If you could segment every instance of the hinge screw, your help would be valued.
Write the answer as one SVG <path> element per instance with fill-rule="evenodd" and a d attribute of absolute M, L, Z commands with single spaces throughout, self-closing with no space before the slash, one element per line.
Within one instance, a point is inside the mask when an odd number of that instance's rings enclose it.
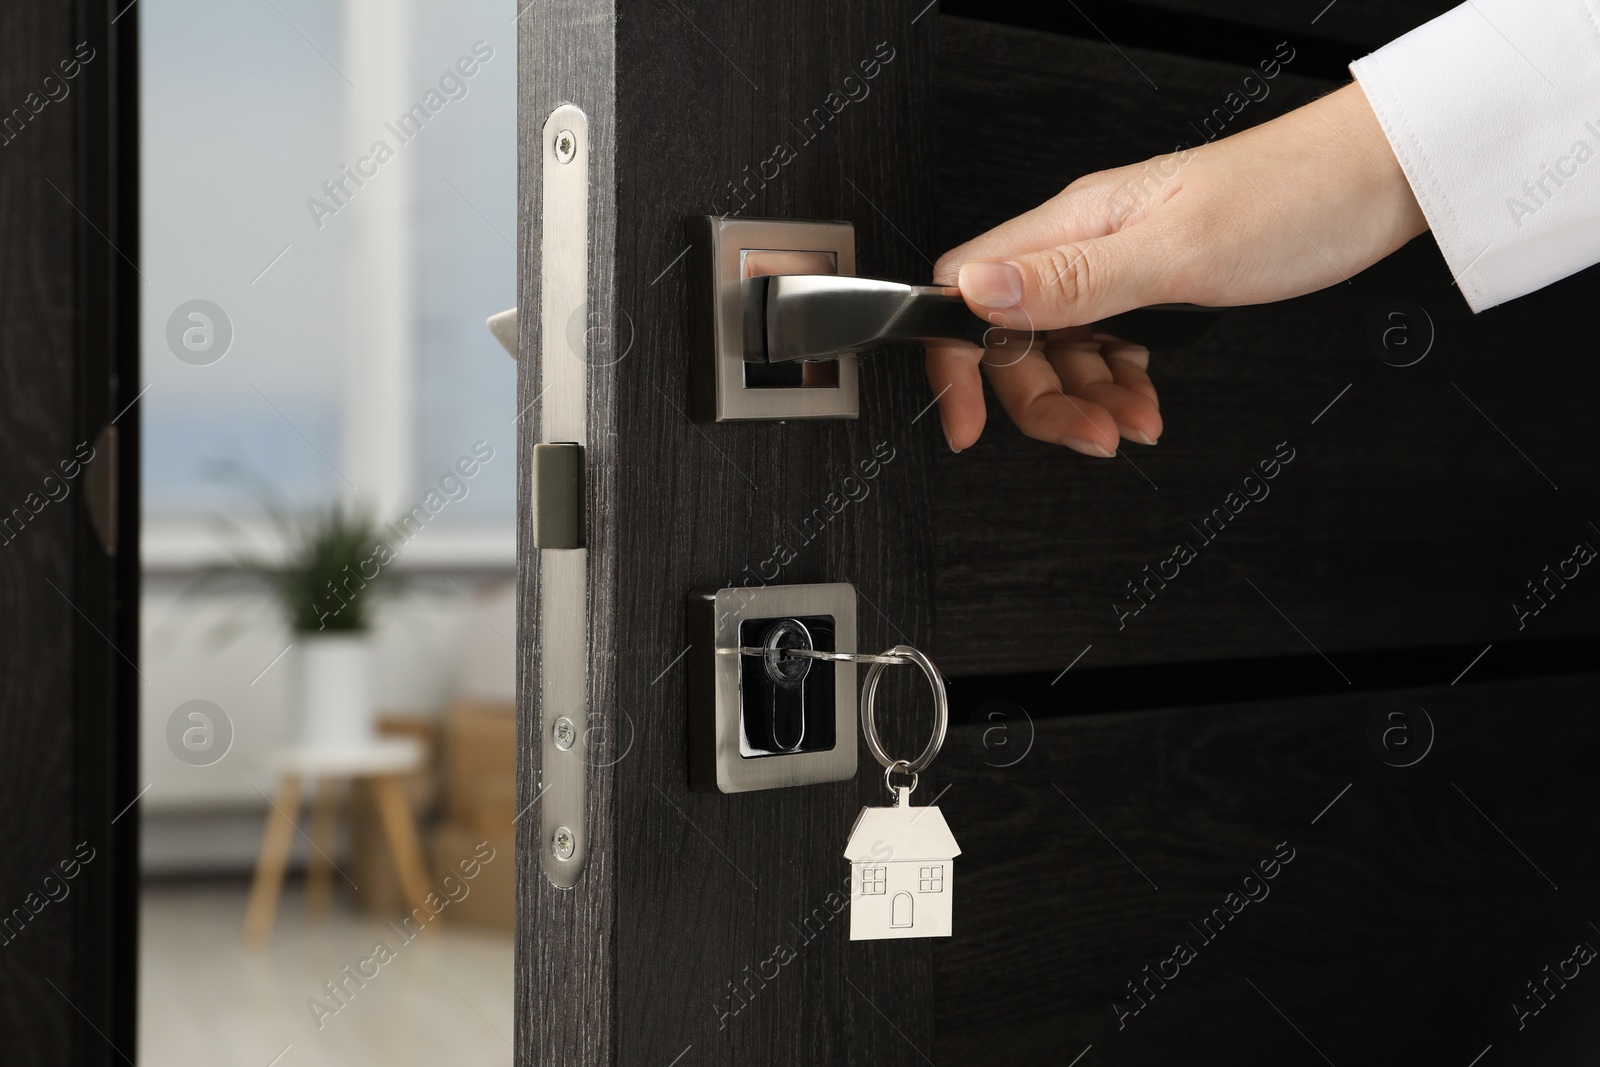
<path fill-rule="evenodd" d="M 562 826 L 556 829 L 552 839 L 552 852 L 555 858 L 563 861 L 571 859 L 574 852 L 575 845 L 573 833 L 569 828 Z"/>
<path fill-rule="evenodd" d="M 570 130 L 560 130 L 555 137 L 554 146 L 556 157 L 561 164 L 570 163 L 576 156 L 576 137 Z"/>
<path fill-rule="evenodd" d="M 562 751 L 569 750 L 574 744 L 576 737 L 576 729 L 571 719 L 565 716 L 556 719 L 553 730 L 554 740 L 557 748 Z"/>

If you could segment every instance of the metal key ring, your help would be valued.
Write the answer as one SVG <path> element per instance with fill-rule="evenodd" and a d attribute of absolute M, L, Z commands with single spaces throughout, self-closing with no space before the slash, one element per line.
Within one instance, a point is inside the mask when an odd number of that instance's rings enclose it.
<path fill-rule="evenodd" d="M 888 666 L 906 665 L 912 663 L 909 659 L 897 656 L 846 652 L 831 652 L 813 649 L 786 648 L 780 650 L 782 659 L 810 659 L 852 663 L 877 664 Z M 756 646 L 740 646 L 716 649 L 719 654 L 748 656 L 760 658 L 768 655 L 768 648 Z"/>
<path fill-rule="evenodd" d="M 914 792 L 919 783 L 919 773 L 910 770 L 907 761 L 897 760 L 885 768 L 884 775 L 885 786 L 891 796 L 898 796 L 897 792 L 892 780 L 892 776 L 898 769 L 909 776 L 911 780 L 907 793 Z"/>
<path fill-rule="evenodd" d="M 783 658 L 815 659 L 839 662 L 862 663 L 877 665 L 904 665 L 910 662 L 907 658 L 893 655 L 879 655 L 850 652 L 832 652 L 813 649 L 791 648 L 782 650 Z"/>
<path fill-rule="evenodd" d="M 940 750 L 948 727 L 948 700 L 943 682 L 936 668 L 926 655 L 910 645 L 898 645 L 884 653 L 884 658 L 893 658 L 913 663 L 922 669 L 933 691 L 935 721 L 933 734 L 924 750 L 913 760 L 892 760 L 884 750 L 874 722 L 874 701 L 877 686 L 886 664 L 875 662 L 868 669 L 861 694 L 860 713 L 863 733 L 872 754 L 886 769 L 901 766 L 914 775 L 929 766 Z"/>

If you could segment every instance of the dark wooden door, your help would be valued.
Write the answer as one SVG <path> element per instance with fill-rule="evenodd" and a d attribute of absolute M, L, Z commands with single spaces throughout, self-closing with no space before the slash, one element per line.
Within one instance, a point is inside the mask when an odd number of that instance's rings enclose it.
<path fill-rule="evenodd" d="M 110 1064 L 134 1056 L 137 814 L 126 810 L 137 796 L 137 404 L 138 217 L 134 62 L 136 15 L 113 18 L 124 5 L 10 4 L 0 14 L 0 377 L 0 732 L 0 807 L 5 845 L 0 848 L 0 1043 L 7 1064 Z"/>
<path fill-rule="evenodd" d="M 1582 341 L 1598 281 L 1593 271 L 1474 319 L 1429 237 L 1344 285 L 1284 304 L 1228 312 L 1199 344 L 1154 358 L 1168 432 L 1159 446 L 1096 467 L 1019 436 L 992 407 L 990 437 L 959 457 L 936 452 L 937 653 L 972 724 L 952 744 L 950 823 L 967 846 L 963 870 L 992 872 L 961 904 L 984 918 L 935 948 L 935 1031 L 951 1062 L 980 1062 L 998 1040 L 1022 1061 L 1129 1063 L 1201 1062 L 1470 1063 L 1572 1063 L 1592 1047 L 1599 989 L 1570 984 L 1544 1010 L 1528 987 L 1599 936 L 1588 915 L 1600 869 L 1582 841 L 1600 819 L 1594 753 L 1596 591 L 1552 582 L 1547 609 L 1520 621 L 1512 603 L 1538 604 L 1527 587 L 1600 535 L 1586 513 L 1597 489 L 1592 448 L 1572 428 L 1600 384 Z M 1171 6 L 1244 24 L 1204 35 L 1191 17 L 1187 47 L 1159 12 L 1144 12 L 1160 51 L 1137 47 L 1140 20 L 1122 15 L 1115 47 L 1086 26 L 1006 26 L 946 17 L 938 44 L 941 248 L 1040 202 L 1071 177 L 1256 123 L 1333 87 L 1345 61 L 1384 41 L 1393 19 L 1335 7 L 1319 22 L 1222 2 Z M 1221 527 L 1214 512 L 1263 460 L 1293 454 L 1269 490 Z M 1551 379 L 1508 372 L 1522 338 L 1538 338 Z M 1147 579 L 1180 542 L 1199 556 L 1169 583 Z M 1295 57 L 1267 84 L 1258 68 L 1287 42 Z M 1283 847 L 1296 856 L 1268 883 L 1259 871 Z M 1413 349 L 1385 349 L 1383 329 L 1400 323 Z M 990 134 L 984 153 L 959 150 L 979 122 Z M 1225 42 L 1229 63 L 1191 54 L 1207 41 Z M 1231 111 L 1246 85 L 1265 98 Z"/>
<path fill-rule="evenodd" d="M 589 309 L 632 340 L 624 355 L 588 367 L 588 707 L 632 741 L 627 756 L 588 772 L 588 870 L 571 891 L 553 889 L 541 871 L 542 830 L 531 816 L 519 823 L 518 1047 L 528 1063 L 607 1063 L 912 1063 L 933 1028 L 931 948 L 925 943 L 851 945 L 838 921 L 762 988 L 742 985 L 845 879 L 844 838 L 861 804 L 882 794 L 876 775 L 820 786 L 723 796 L 688 789 L 683 605 L 691 588 L 738 585 L 863 460 L 892 453 L 873 493 L 796 550 L 779 583 L 852 581 L 862 593 L 862 638 L 875 648 L 933 640 L 932 420 L 913 421 L 927 402 L 917 366 L 905 359 L 863 365 L 860 420 L 702 425 L 690 420 L 689 218 L 735 209 L 745 179 L 786 142 L 795 156 L 739 213 L 747 217 L 853 220 L 861 275 L 925 277 L 933 236 L 933 20 L 908 4 L 738 6 L 631 3 L 534 5 L 522 17 L 521 408 L 540 395 L 538 335 L 541 166 L 545 117 L 565 101 L 587 113 L 589 184 Z M 522 531 L 521 804 L 538 797 L 539 675 L 544 638 L 537 627 L 537 554 Z M 846 106 L 808 139 L 794 129 L 865 61 L 882 64 L 867 99 Z M 543 427 L 525 419 L 522 460 Z"/>
<path fill-rule="evenodd" d="M 700 302 L 686 271 L 685 219 L 709 213 L 854 222 L 860 275 L 922 280 L 939 252 L 1044 199 L 1077 176 L 1260 122 L 1337 85 L 1346 62 L 1447 5 L 1314 4 L 1302 13 L 1248 0 L 1176 0 L 1041 12 L 1032 5 L 571 3 L 522 15 L 522 407 L 539 397 L 540 126 L 562 101 L 585 109 L 590 140 L 588 305 L 631 349 L 588 374 L 588 700 L 633 746 L 588 779 L 590 864 L 571 891 L 544 880 L 537 823 L 519 822 L 518 1051 L 533 1063 L 1335 1063 L 1574 1063 L 1593 1043 L 1599 982 L 1529 987 L 1600 939 L 1589 912 L 1600 869 L 1583 843 L 1598 821 L 1594 596 L 1579 577 L 1522 627 L 1511 603 L 1579 544 L 1600 541 L 1587 510 L 1600 486 L 1583 428 L 1598 374 L 1584 352 L 1593 272 L 1474 319 L 1427 237 L 1346 285 L 1279 305 L 1228 311 L 1199 343 L 1154 357 L 1168 431 L 1159 447 L 1100 464 L 1020 437 L 995 405 L 983 441 L 958 456 L 944 448 L 914 352 L 865 358 L 860 421 L 702 425 L 689 419 L 690 349 Z M 777 582 L 852 581 L 861 593 L 862 646 L 916 643 L 949 674 L 958 723 L 926 779 L 964 850 L 953 938 L 852 944 L 843 925 L 796 933 L 845 873 L 839 853 L 855 811 L 881 794 L 870 757 L 852 782 L 729 796 L 689 790 L 682 599 L 692 587 L 735 584 L 856 462 L 886 442 L 895 452 L 872 494 L 798 551 Z M 538 555 L 523 532 L 522 804 L 540 801 Z M 894 58 L 813 137 L 795 127 L 884 45 Z M 1269 495 L 1220 520 L 1213 514 L 1265 460 L 1280 464 Z M 1147 586 L 1147 569 L 1196 538 L 1202 551 L 1177 579 Z M 1244 79 L 1273 57 L 1282 65 L 1265 96 L 1233 109 Z M 1397 320 L 1427 357 L 1407 365 L 1382 340 Z M 776 180 L 746 183 L 779 142 L 794 148 Z"/>

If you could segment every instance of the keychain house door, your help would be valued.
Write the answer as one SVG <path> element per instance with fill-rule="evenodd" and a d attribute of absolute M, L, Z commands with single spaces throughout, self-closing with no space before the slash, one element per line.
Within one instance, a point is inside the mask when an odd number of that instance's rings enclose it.
<path fill-rule="evenodd" d="M 1567 1062 L 1600 995 L 1573 983 L 1536 1029 L 1507 1009 L 1542 965 L 1571 956 L 1600 866 L 1571 836 L 1600 822 L 1590 647 L 1600 626 L 1579 580 L 1526 628 L 1507 606 L 1542 565 L 1595 538 L 1579 506 L 1600 487 L 1582 400 L 1600 385 L 1592 359 L 1507 376 L 1505 352 L 1582 347 L 1596 281 L 1584 275 L 1474 321 L 1428 237 L 1346 284 L 1282 305 L 1226 311 L 1195 344 L 1153 349 L 1167 436 L 1100 462 L 1021 436 L 992 398 L 984 439 L 958 456 L 946 448 L 915 345 L 864 354 L 817 390 L 769 381 L 813 406 L 784 419 L 754 385 L 745 411 L 720 411 L 696 370 L 716 336 L 707 286 L 718 226 L 765 220 L 849 225 L 851 245 L 734 243 L 734 254 L 811 252 L 800 271 L 925 283 L 940 252 L 1046 199 L 1076 176 L 1235 133 L 1336 87 L 1348 61 L 1450 5 L 1261 5 L 1240 0 L 1155 0 L 1040 13 L 1028 5 L 559 0 L 520 14 L 520 509 L 518 1061 L 542 1064 L 800 1064 L 1468 1062 Z M 892 803 L 860 735 L 853 777 L 742 792 L 695 788 L 692 666 L 707 650 L 686 607 L 697 590 L 770 591 L 833 583 L 855 588 L 857 651 L 909 644 L 928 653 L 949 682 L 953 726 L 913 803 L 938 803 L 962 851 L 949 938 L 849 940 L 847 837 L 862 807 Z M 880 693 L 879 721 L 898 752 L 927 738 L 927 693 L 909 676 Z M 1176 573 L 1161 567 L 1181 542 L 1196 558 Z"/>

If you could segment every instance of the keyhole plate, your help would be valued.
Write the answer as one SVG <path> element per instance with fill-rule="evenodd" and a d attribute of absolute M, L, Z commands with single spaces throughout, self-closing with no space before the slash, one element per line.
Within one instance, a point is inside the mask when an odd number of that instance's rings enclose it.
<path fill-rule="evenodd" d="M 856 770 L 857 667 L 852 663 L 813 660 L 790 676 L 789 659 L 776 671 L 793 684 L 783 685 L 769 673 L 765 654 L 739 655 L 739 647 L 761 649 L 775 630 L 790 632 L 779 640 L 793 642 L 796 624 L 808 633 L 811 646 L 824 652 L 856 649 L 856 593 L 848 582 L 808 585 L 694 590 L 687 602 L 688 641 L 687 670 L 691 785 L 697 789 L 730 793 L 842 780 L 853 777 Z"/>

